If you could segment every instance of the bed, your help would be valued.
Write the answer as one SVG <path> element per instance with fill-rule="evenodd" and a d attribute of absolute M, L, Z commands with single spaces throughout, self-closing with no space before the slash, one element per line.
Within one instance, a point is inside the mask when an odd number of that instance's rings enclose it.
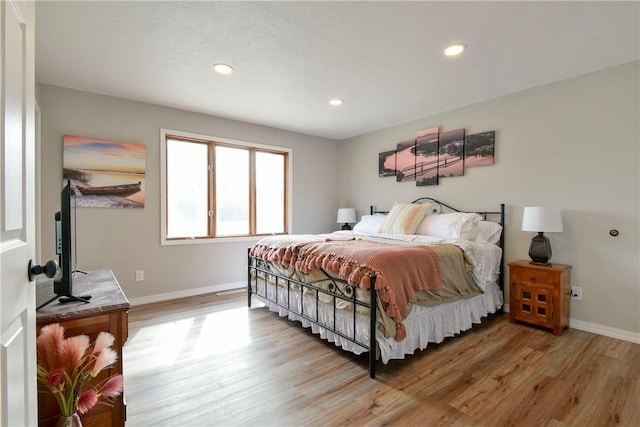
<path fill-rule="evenodd" d="M 350 230 L 318 235 L 279 235 L 264 237 L 248 250 L 248 304 L 250 308 L 254 296 L 279 315 L 299 322 L 315 334 L 347 351 L 357 354 L 368 353 L 370 378 L 375 378 L 376 362 L 399 359 L 470 328 L 492 313 L 501 312 L 503 301 L 503 259 L 505 208 L 503 203 L 496 211 L 461 211 L 428 196 L 409 203 L 395 203 L 389 211 L 377 211 L 374 207 Z"/>

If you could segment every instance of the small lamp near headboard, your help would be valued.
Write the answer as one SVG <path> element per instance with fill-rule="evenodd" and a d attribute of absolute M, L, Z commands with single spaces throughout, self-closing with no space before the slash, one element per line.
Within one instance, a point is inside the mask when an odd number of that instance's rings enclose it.
<path fill-rule="evenodd" d="M 342 230 L 352 230 L 350 223 L 356 223 L 356 216 L 355 209 L 351 208 L 339 208 L 337 216 L 337 223 L 343 223 Z"/>
<path fill-rule="evenodd" d="M 522 227 L 522 231 L 533 231 L 538 233 L 532 240 L 530 245 L 529 254 L 532 264 L 549 265 L 549 260 L 552 254 L 550 243 L 548 238 L 544 236 L 544 232 L 563 232 L 563 226 L 560 208 L 540 207 L 525 207 L 523 216 Z"/>

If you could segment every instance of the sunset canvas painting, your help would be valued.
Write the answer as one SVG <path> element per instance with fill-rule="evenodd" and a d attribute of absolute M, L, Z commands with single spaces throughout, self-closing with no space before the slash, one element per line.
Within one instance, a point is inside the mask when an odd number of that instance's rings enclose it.
<path fill-rule="evenodd" d="M 392 150 L 379 153 L 379 177 L 394 176 L 396 175 L 396 150 Z"/>
<path fill-rule="evenodd" d="M 434 127 L 417 132 L 415 155 L 416 157 L 416 186 L 421 186 L 438 185 L 438 155 L 439 131 L 439 127 Z"/>
<path fill-rule="evenodd" d="M 440 132 L 439 126 L 418 130 L 415 140 L 406 140 L 396 144 L 396 150 L 380 152 L 378 156 L 380 177 L 393 176 L 394 168 L 397 182 L 415 181 L 415 186 L 431 186 L 440 184 L 441 178 L 463 176 L 466 167 L 494 165 L 495 131 L 489 131 L 467 135 L 465 129 L 460 129 L 444 132 Z"/>
<path fill-rule="evenodd" d="M 63 159 L 64 168 L 63 175 L 64 181 L 71 180 L 72 187 L 77 207 L 105 207 L 144 208 L 145 202 L 145 188 L 146 144 L 133 143 L 65 135 Z"/>
<path fill-rule="evenodd" d="M 478 133 L 466 136 L 465 147 L 465 167 L 493 165 L 494 163 L 494 149 L 495 131 L 490 131 L 486 132 Z"/>
<path fill-rule="evenodd" d="M 464 172 L 464 157 L 465 129 L 460 129 L 441 133 L 439 143 L 439 160 L 438 173 L 439 177 L 463 176 Z"/>
<path fill-rule="evenodd" d="M 415 140 L 412 139 L 398 143 L 396 153 L 396 178 L 397 182 L 411 181 L 415 180 Z"/>

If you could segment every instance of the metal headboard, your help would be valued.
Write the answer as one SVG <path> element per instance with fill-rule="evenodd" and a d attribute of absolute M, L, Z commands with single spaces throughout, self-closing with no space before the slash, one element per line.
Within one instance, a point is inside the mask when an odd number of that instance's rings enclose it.
<path fill-rule="evenodd" d="M 505 204 L 501 202 L 499 211 L 467 211 L 458 209 L 430 197 L 422 197 L 410 202 L 413 203 L 430 203 L 435 204 L 430 214 L 441 214 L 444 208 L 445 208 L 453 212 L 476 213 L 480 215 L 485 220 L 490 220 L 489 217 L 494 218 L 499 216 L 499 220 L 493 222 L 498 222 L 503 228 L 500 238 L 497 244 L 502 250 L 502 258 L 500 264 L 499 275 L 499 285 L 504 295 L 504 268 L 505 240 L 504 236 L 505 232 Z M 388 214 L 390 211 L 381 211 L 376 209 L 372 204 L 370 207 L 370 214 L 372 215 L 377 213 Z"/>

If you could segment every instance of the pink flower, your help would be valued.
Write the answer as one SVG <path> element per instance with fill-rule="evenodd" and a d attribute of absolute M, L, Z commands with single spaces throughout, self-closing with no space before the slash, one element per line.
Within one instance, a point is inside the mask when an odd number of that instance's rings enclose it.
<path fill-rule="evenodd" d="M 37 375 L 39 383 L 48 389 L 56 399 L 62 415 L 69 416 L 76 412 L 83 414 L 90 410 L 98 401 L 103 396 L 107 399 L 118 396 L 123 391 L 123 378 L 120 374 L 99 382 L 96 377 L 100 371 L 113 364 L 117 359 L 118 355 L 111 347 L 114 342 L 114 337 L 110 333 L 101 332 L 92 346 L 89 339 L 85 334 L 64 339 L 64 328 L 58 324 L 52 324 L 42 328 L 37 340 L 38 360 Z"/>
<path fill-rule="evenodd" d="M 42 328 L 37 339 L 37 346 L 38 360 L 43 367 L 47 370 L 58 367 L 59 363 L 58 354 L 57 350 L 60 344 L 64 339 L 64 329 L 61 325 L 56 323 L 47 325 Z"/>
<path fill-rule="evenodd" d="M 96 404 L 98 399 L 98 394 L 94 388 L 91 387 L 79 395 L 77 402 L 77 409 L 80 414 L 84 414 Z"/>
<path fill-rule="evenodd" d="M 64 370 L 61 368 L 55 368 L 47 373 L 47 381 L 48 383 L 52 388 L 59 389 L 63 383 L 64 379 Z"/>
<path fill-rule="evenodd" d="M 117 359 L 117 353 L 113 349 L 109 348 L 105 348 L 98 354 L 95 360 L 93 368 L 91 371 L 91 376 L 93 377 L 97 376 L 100 371 L 106 367 L 112 365 Z"/>
<path fill-rule="evenodd" d="M 119 374 L 112 377 L 102 386 L 98 392 L 99 395 L 101 395 L 112 398 L 117 397 L 123 390 L 123 375 Z"/>
<path fill-rule="evenodd" d="M 107 332 L 101 332 L 96 339 L 92 353 L 94 355 L 101 353 L 105 348 L 110 347 L 114 344 L 114 340 L 115 340 L 113 335 Z"/>
<path fill-rule="evenodd" d="M 61 342 L 58 348 L 58 354 L 60 358 L 60 365 L 65 368 L 67 373 L 71 374 L 78 365 L 80 361 L 83 357 L 90 344 L 88 336 L 84 335 L 80 335 L 78 336 L 70 337 Z"/>

